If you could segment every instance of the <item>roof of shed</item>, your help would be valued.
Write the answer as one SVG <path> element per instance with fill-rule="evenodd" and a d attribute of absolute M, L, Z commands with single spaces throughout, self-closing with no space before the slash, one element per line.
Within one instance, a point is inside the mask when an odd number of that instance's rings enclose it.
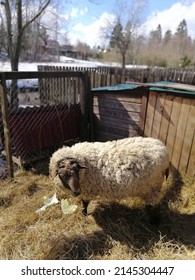
<path fill-rule="evenodd" d="M 119 84 L 111 86 L 100 87 L 94 88 L 93 87 L 92 91 L 116 91 L 127 90 L 131 90 L 141 86 L 143 87 L 143 84 L 130 83 L 128 84 Z"/>
<path fill-rule="evenodd" d="M 135 83 L 119 84 L 111 86 L 101 87 L 94 88 L 92 89 L 93 93 L 95 91 L 117 91 L 132 90 L 136 88 L 143 87 L 151 89 L 149 90 L 158 91 L 169 92 L 186 94 L 195 95 L 195 86 L 191 85 L 176 83 L 165 81 L 160 81 L 162 82 L 148 83 Z"/>
<path fill-rule="evenodd" d="M 150 90 L 161 91 L 173 92 L 178 93 L 186 94 L 195 95 L 195 86 L 191 85 L 176 83 L 166 81 L 162 81 L 160 82 L 144 84 L 149 87 Z"/>

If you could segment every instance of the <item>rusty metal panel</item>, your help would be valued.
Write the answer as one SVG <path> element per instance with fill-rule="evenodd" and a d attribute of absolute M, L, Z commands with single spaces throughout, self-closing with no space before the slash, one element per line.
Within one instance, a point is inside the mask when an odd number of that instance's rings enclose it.
<path fill-rule="evenodd" d="M 20 109 L 12 115 L 10 113 L 10 125 L 13 144 L 12 142 L 12 146 L 15 154 L 23 159 L 26 159 L 34 153 L 41 152 L 48 148 L 56 146 L 62 145 L 64 141 L 71 139 L 79 138 L 79 130 L 80 110 L 79 106 L 74 106 L 73 108 L 69 108 L 66 106 L 62 106 L 59 108 L 48 106 L 42 108 L 36 108 Z"/>

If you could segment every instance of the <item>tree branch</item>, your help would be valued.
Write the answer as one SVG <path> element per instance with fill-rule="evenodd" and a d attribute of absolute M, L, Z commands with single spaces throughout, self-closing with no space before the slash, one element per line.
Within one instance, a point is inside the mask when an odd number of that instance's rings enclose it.
<path fill-rule="evenodd" d="M 36 15 L 30 20 L 26 22 L 27 23 L 23 25 L 21 31 L 22 34 L 20 35 L 22 35 L 25 29 L 34 21 L 38 18 L 47 7 L 50 3 L 51 1 L 52 0 L 47 0 L 47 1 L 42 7 Z"/>

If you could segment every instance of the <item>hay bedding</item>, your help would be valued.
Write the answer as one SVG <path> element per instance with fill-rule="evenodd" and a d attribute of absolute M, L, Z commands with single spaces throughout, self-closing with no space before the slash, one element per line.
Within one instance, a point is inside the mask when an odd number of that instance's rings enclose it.
<path fill-rule="evenodd" d="M 47 176 L 39 175 L 33 172 L 19 171 L 13 180 L 8 179 L 0 182 L 0 259 L 89 259 L 145 259 L 149 260 L 154 259 L 195 259 L 195 183 L 194 179 L 180 178 L 174 181 L 174 186 L 163 202 L 161 213 L 161 221 L 159 227 L 150 224 L 146 211 L 141 206 L 140 201 L 127 201 L 122 204 L 102 204 L 91 203 L 89 210 L 92 214 L 86 217 L 82 216 L 80 205 L 76 212 L 68 215 L 64 215 L 59 204 L 48 207 L 45 211 L 38 214 L 35 211 L 43 205 L 43 196 L 51 197 L 55 191 L 52 183 Z M 78 204 L 78 199 L 68 198 L 70 203 Z M 59 200 L 65 197 L 58 190 L 57 195 Z"/>

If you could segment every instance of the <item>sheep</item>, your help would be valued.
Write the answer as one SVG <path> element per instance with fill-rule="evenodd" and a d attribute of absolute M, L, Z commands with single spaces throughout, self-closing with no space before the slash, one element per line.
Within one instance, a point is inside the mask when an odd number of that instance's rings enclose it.
<path fill-rule="evenodd" d="M 163 196 L 161 189 L 164 179 L 164 175 L 168 176 L 169 164 L 169 156 L 166 146 L 158 139 L 143 137 L 134 137 L 132 138 L 126 138 L 118 140 L 103 142 L 96 142 L 92 143 L 88 142 L 78 143 L 70 147 L 66 146 L 54 152 L 50 159 L 49 168 L 50 176 L 54 181 L 56 186 L 61 187 L 64 191 L 68 191 L 76 196 L 80 195 L 83 205 L 83 214 L 87 216 L 87 208 L 90 200 L 114 202 L 131 197 L 139 197 L 143 199 L 146 205 L 155 206 L 159 204 Z"/>

